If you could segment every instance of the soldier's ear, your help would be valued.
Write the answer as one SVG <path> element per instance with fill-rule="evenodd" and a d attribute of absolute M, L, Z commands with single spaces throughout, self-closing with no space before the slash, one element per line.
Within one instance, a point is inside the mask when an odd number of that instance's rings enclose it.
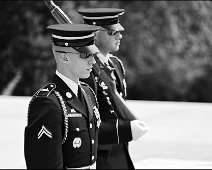
<path fill-rule="evenodd" d="M 95 42 L 98 36 L 99 31 L 95 32 L 94 33 L 94 40 Z"/>
<path fill-rule="evenodd" d="M 62 62 L 68 62 L 69 61 L 67 55 L 64 53 L 60 53 L 59 57 Z"/>

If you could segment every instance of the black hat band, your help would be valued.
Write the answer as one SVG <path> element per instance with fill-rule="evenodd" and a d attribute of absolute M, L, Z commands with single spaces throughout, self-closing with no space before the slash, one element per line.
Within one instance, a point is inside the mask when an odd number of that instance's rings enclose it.
<path fill-rule="evenodd" d="M 85 39 L 73 40 L 65 40 L 59 39 L 52 37 L 52 42 L 53 40 L 54 45 L 64 47 L 78 47 L 89 46 L 94 44 L 94 39 L 92 38 Z"/>
<path fill-rule="evenodd" d="M 119 18 L 117 17 L 113 18 L 105 19 L 88 19 L 84 18 L 84 23 L 86 24 L 93 25 L 102 26 L 107 25 L 111 25 L 119 23 Z"/>

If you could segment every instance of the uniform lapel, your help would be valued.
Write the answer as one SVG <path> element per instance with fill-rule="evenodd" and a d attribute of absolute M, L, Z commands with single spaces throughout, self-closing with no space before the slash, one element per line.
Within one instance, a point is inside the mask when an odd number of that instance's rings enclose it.
<path fill-rule="evenodd" d="M 76 96 L 74 98 L 67 100 L 68 105 L 69 104 L 75 109 L 81 113 L 85 116 L 88 117 L 85 107 L 84 107 Z"/>
<path fill-rule="evenodd" d="M 61 79 L 55 74 L 53 83 L 54 82 L 56 85 L 56 91 L 59 91 L 63 97 L 64 99 L 67 103 L 69 105 L 79 112 L 83 114 L 84 116 L 88 117 L 85 107 L 84 107 L 76 96 L 72 91 L 65 83 L 65 81 L 64 83 L 62 79 Z M 70 95 L 67 95 L 68 94 Z"/>

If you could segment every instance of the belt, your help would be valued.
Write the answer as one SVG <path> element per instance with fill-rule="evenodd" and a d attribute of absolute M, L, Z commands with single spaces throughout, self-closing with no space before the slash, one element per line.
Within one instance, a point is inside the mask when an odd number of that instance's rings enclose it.
<path fill-rule="evenodd" d="M 85 167 L 72 168 L 65 168 L 67 169 L 71 169 L 69 170 L 76 169 L 85 169 L 83 170 L 88 169 L 96 169 L 96 163 L 95 161 L 92 165 L 84 166 Z"/>

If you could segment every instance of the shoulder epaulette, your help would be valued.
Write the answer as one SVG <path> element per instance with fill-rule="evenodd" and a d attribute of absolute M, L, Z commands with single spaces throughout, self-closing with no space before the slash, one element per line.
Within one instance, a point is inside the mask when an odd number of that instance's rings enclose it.
<path fill-rule="evenodd" d="M 50 83 L 46 85 L 37 91 L 34 96 L 39 97 L 48 97 L 51 92 L 56 88 L 56 85 L 54 83 Z"/>
<path fill-rule="evenodd" d="M 56 85 L 52 83 L 50 83 L 46 85 L 38 90 L 32 97 L 32 98 L 29 103 L 28 107 L 28 111 L 27 122 L 28 120 L 28 119 L 30 111 L 31 105 L 36 98 L 39 97 L 46 97 L 44 96 L 48 97 L 48 96 L 56 87 Z"/>

